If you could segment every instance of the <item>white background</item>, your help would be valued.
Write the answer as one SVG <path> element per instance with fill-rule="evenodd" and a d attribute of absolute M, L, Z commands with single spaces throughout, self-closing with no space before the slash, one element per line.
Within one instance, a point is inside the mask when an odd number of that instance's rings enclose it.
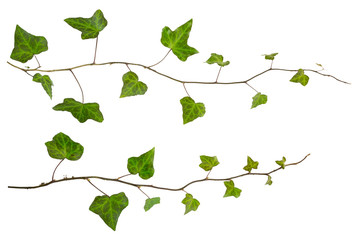
<path fill-rule="evenodd" d="M 105 239 L 220 239 L 359 239 L 359 119 L 359 58 L 360 50 L 359 17 L 357 1 L 185 1 L 9 1 L 2 10 L 1 81 L 0 95 L 1 99 L 1 231 L 2 239 L 93 239 L 101 237 Z M 98 102 L 105 119 L 103 123 L 91 121 L 81 124 L 68 113 L 53 111 L 52 107 L 69 97 L 81 100 L 79 88 L 69 72 L 49 73 L 54 83 L 52 100 L 46 95 L 41 86 L 24 73 L 8 65 L 6 61 L 22 66 L 37 67 L 35 59 L 23 64 L 10 59 L 13 43 L 13 36 L 16 24 L 35 35 L 47 37 L 49 50 L 37 56 L 44 69 L 68 67 L 92 62 L 95 40 L 81 40 L 80 33 L 62 20 L 69 17 L 89 17 L 100 8 L 108 21 L 108 26 L 100 33 L 97 62 L 126 61 L 150 65 L 161 59 L 168 51 L 160 42 L 162 28 L 167 25 L 173 30 L 193 17 L 194 24 L 188 43 L 200 52 L 182 63 L 172 53 L 155 69 L 176 78 L 192 81 L 215 81 L 218 66 L 204 64 L 212 52 L 221 54 L 232 63 L 223 69 L 219 81 L 235 81 L 244 80 L 268 68 L 270 63 L 261 54 L 279 52 L 273 66 L 292 69 L 305 68 L 319 69 L 315 63 L 321 63 L 328 73 L 353 84 L 347 85 L 313 73 L 308 73 L 310 80 L 306 87 L 288 81 L 294 73 L 284 72 L 270 72 L 250 82 L 259 91 L 268 95 L 268 103 L 250 110 L 254 91 L 245 85 L 187 85 L 187 89 L 194 100 L 205 104 L 207 112 L 204 117 L 186 125 L 182 124 L 180 99 L 186 95 L 182 85 L 138 67 L 130 67 L 149 88 L 146 95 L 119 99 L 122 83 L 121 76 L 128 70 L 122 65 L 83 68 L 74 71 L 83 87 L 86 102 Z M 51 180 L 51 174 L 58 161 L 49 157 L 44 144 L 59 132 L 63 132 L 86 148 L 81 160 L 74 162 L 66 161 L 57 169 L 56 178 L 87 175 L 117 177 L 126 174 L 127 158 L 140 155 L 155 146 L 155 176 L 145 183 L 168 187 L 179 187 L 192 180 L 205 177 L 207 173 L 198 167 L 201 155 L 218 156 L 220 163 L 209 176 L 216 178 L 229 177 L 242 173 L 248 155 L 260 162 L 258 172 L 266 172 L 277 167 L 274 161 L 286 155 L 288 163 L 300 161 L 307 153 L 312 155 L 301 164 L 273 173 L 273 186 L 264 185 L 267 177 L 253 176 L 236 179 L 234 184 L 243 190 L 240 198 L 222 198 L 225 188 L 222 182 L 208 182 L 191 185 L 186 190 L 201 202 L 199 209 L 184 216 L 183 192 L 170 192 L 143 188 L 152 197 L 161 196 L 161 203 L 145 214 L 143 207 L 146 197 L 136 188 L 115 183 L 92 181 L 109 195 L 125 191 L 130 203 L 120 216 L 116 233 L 107 227 L 100 218 L 88 209 L 98 191 L 85 181 L 64 182 L 33 190 L 8 189 L 7 185 L 34 185 Z M 139 176 L 129 176 L 126 180 L 140 183 Z"/>

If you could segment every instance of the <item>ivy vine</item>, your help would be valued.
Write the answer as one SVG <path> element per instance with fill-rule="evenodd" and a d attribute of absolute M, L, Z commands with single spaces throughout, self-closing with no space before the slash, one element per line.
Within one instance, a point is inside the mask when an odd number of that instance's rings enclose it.
<path fill-rule="evenodd" d="M 14 46 L 10 58 L 23 64 L 34 58 L 38 67 L 21 67 L 10 62 L 8 64 L 32 77 L 33 81 L 41 84 L 47 95 L 52 99 L 52 91 L 53 83 L 49 75 L 41 75 L 45 73 L 52 74 L 56 72 L 70 72 L 79 87 L 81 95 L 81 101 L 66 97 L 63 102 L 55 105 L 52 110 L 68 112 L 81 123 L 91 120 L 101 123 L 104 119 L 98 103 L 91 103 L 85 102 L 84 92 L 75 73 L 77 69 L 95 66 L 120 64 L 126 66 L 128 71 L 122 75 L 123 86 L 119 94 L 120 98 L 143 95 L 147 92 L 148 87 L 132 69 L 138 67 L 143 68 L 170 80 L 181 84 L 185 92 L 184 97 L 179 100 L 182 107 L 182 118 L 183 124 L 187 124 L 206 115 L 205 103 L 197 102 L 186 89 L 187 84 L 202 84 L 223 85 L 244 84 L 256 92 L 249 107 L 255 108 L 268 102 L 268 96 L 253 87 L 249 82 L 260 76 L 272 71 L 292 72 L 294 74 L 288 78 L 290 82 L 306 86 L 309 81 L 308 73 L 314 73 L 325 77 L 329 77 L 341 83 L 350 84 L 332 75 L 323 73 L 324 68 L 318 63 L 319 70 L 302 68 L 296 69 L 274 68 L 273 65 L 278 53 L 264 54 L 263 57 L 270 62 L 270 67 L 255 75 L 243 80 L 233 81 L 220 81 L 220 76 L 222 69 L 230 64 L 229 60 L 224 61 L 224 56 L 213 52 L 204 63 L 211 64 L 217 64 L 219 70 L 214 81 L 194 81 L 182 80 L 158 71 L 153 68 L 162 63 L 171 52 L 181 61 L 185 61 L 190 57 L 198 52 L 195 48 L 187 45 L 193 22 L 192 18 L 174 30 L 166 26 L 162 29 L 160 43 L 169 49 L 165 56 L 159 61 L 151 65 L 119 61 L 106 62 L 100 63 L 96 62 L 97 49 L 99 42 L 99 34 L 106 27 L 108 22 L 101 10 L 97 10 L 90 18 L 77 17 L 65 19 L 65 22 L 73 28 L 80 31 L 82 39 L 95 39 L 95 50 L 92 62 L 66 68 L 50 69 L 44 69 L 36 56 L 48 50 L 48 43 L 45 37 L 31 34 L 17 25 L 15 31 Z M 116 230 L 118 219 L 122 211 L 127 208 L 129 201 L 125 193 L 107 194 L 92 183 L 91 179 L 97 179 L 115 182 L 135 187 L 146 196 L 144 210 L 148 211 L 161 202 L 159 197 L 150 197 L 143 189 L 150 188 L 168 191 L 183 191 L 185 195 L 181 203 L 185 205 L 185 214 L 198 209 L 200 202 L 190 193 L 185 190 L 191 185 L 202 182 L 219 181 L 224 183 L 224 197 L 240 197 L 242 190 L 235 186 L 235 179 L 251 175 L 266 176 L 265 185 L 272 185 L 272 174 L 282 169 L 302 163 L 310 154 L 305 155 L 302 159 L 288 164 L 285 157 L 275 161 L 275 166 L 273 170 L 266 172 L 257 172 L 260 163 L 248 156 L 242 174 L 220 178 L 211 178 L 210 174 L 220 163 L 216 156 L 201 155 L 199 167 L 203 169 L 206 173 L 205 177 L 193 180 L 180 187 L 169 187 L 131 182 L 123 179 L 129 176 L 138 174 L 140 178 L 146 180 L 151 178 L 155 173 L 154 163 L 155 155 L 155 147 L 141 154 L 128 158 L 127 167 L 129 173 L 115 178 L 96 176 L 80 176 L 66 177 L 59 179 L 55 178 L 57 169 L 64 160 L 76 161 L 80 159 L 84 151 L 84 147 L 60 131 L 49 141 L 45 143 L 49 156 L 60 161 L 53 170 L 50 181 L 33 186 L 8 186 L 14 189 L 35 189 L 66 181 L 85 180 L 103 194 L 95 197 L 89 208 L 90 211 L 100 216 L 111 229 Z"/>

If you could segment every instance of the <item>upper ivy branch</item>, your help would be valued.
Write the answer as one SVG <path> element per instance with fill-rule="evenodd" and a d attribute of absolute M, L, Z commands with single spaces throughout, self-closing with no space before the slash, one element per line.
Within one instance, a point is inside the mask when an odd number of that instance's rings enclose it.
<path fill-rule="evenodd" d="M 243 177 L 251 175 L 263 176 L 267 177 L 266 185 L 272 185 L 272 174 L 282 169 L 299 164 L 305 160 L 310 154 L 308 154 L 301 160 L 297 162 L 286 164 L 286 158 L 284 157 L 280 160 L 274 161 L 279 167 L 267 172 L 254 172 L 253 170 L 258 168 L 259 163 L 248 156 L 246 164 L 243 168 L 245 172 L 234 176 L 219 178 L 210 178 L 209 176 L 213 169 L 220 164 L 218 158 L 214 156 L 201 155 L 199 167 L 207 172 L 206 177 L 195 180 L 189 182 L 180 187 L 174 188 L 133 182 L 122 180 L 126 176 L 138 174 L 141 179 L 146 180 L 150 179 L 155 173 L 154 163 L 155 155 L 155 147 L 137 157 L 129 157 L 127 163 L 127 168 L 129 173 L 117 178 L 113 178 L 98 176 L 88 176 L 66 177 L 59 179 L 55 179 L 55 173 L 60 164 L 66 160 L 75 161 L 79 160 L 83 156 L 84 148 L 81 144 L 74 141 L 67 135 L 60 132 L 54 136 L 52 140 L 45 143 L 49 156 L 52 158 L 60 160 L 53 171 L 51 181 L 42 183 L 34 186 L 8 186 L 8 188 L 19 189 L 35 189 L 66 181 L 81 180 L 85 180 L 104 195 L 96 196 L 89 209 L 100 216 L 109 227 L 115 230 L 118 218 L 122 210 L 127 207 L 129 201 L 124 192 L 112 195 L 107 194 L 101 189 L 96 186 L 90 179 L 94 179 L 115 182 L 135 187 L 146 197 L 144 208 L 146 212 L 155 205 L 160 203 L 160 197 L 151 197 L 141 188 L 150 188 L 169 191 L 181 191 L 185 192 L 185 198 L 181 201 L 185 206 L 185 215 L 191 211 L 196 211 L 200 204 L 199 200 L 195 199 L 192 194 L 185 190 L 191 185 L 202 182 L 217 181 L 223 182 L 226 188 L 223 198 L 232 196 L 238 198 L 242 190 L 235 186 L 234 180 Z M 102 208 L 105 204 L 109 204 L 110 208 Z"/>
<path fill-rule="evenodd" d="M 171 52 L 181 61 L 185 61 L 191 56 L 198 53 L 196 49 L 188 45 L 188 41 L 192 27 L 193 20 L 191 19 L 173 31 L 167 26 L 162 29 L 160 43 L 169 49 L 163 58 L 159 61 L 151 65 L 119 61 L 96 63 L 96 58 L 98 46 L 99 34 L 106 27 L 108 22 L 105 18 L 101 10 L 97 10 L 91 18 L 66 18 L 65 22 L 81 32 L 81 37 L 83 40 L 90 39 L 95 39 L 95 49 L 93 62 L 71 67 L 55 69 L 43 69 L 40 64 L 36 56 L 41 53 L 48 50 L 46 37 L 32 35 L 17 25 L 15 31 L 15 39 L 14 48 L 11 54 L 11 59 L 24 63 L 30 60 L 34 57 L 38 66 L 34 68 L 17 66 L 12 63 L 7 62 L 12 66 L 24 72 L 33 78 L 33 81 L 42 83 L 42 85 L 47 94 L 52 98 L 52 89 L 53 83 L 48 75 L 43 76 L 39 73 L 50 73 L 64 71 L 70 71 L 79 86 L 81 93 L 81 103 L 71 98 L 65 99 L 63 105 L 66 102 L 71 102 L 70 107 L 67 103 L 66 108 L 56 105 L 53 110 L 68 111 L 81 122 L 91 119 L 101 122 L 103 117 L 97 103 L 90 103 L 96 107 L 91 110 L 87 107 L 89 103 L 84 103 L 84 93 L 79 81 L 73 70 L 86 67 L 119 64 L 124 65 L 130 70 L 122 76 L 123 83 L 120 98 L 146 94 L 148 88 L 145 82 L 139 81 L 138 75 L 130 69 L 130 66 L 140 67 L 171 80 L 182 84 L 185 90 L 186 96 L 180 100 L 183 111 L 183 123 L 185 124 L 205 115 L 205 104 L 196 102 L 190 95 L 185 85 L 190 84 L 212 84 L 216 85 L 244 84 L 254 90 L 257 94 L 253 97 L 251 108 L 267 103 L 268 97 L 253 87 L 249 82 L 262 75 L 271 71 L 296 72 L 289 82 L 299 83 L 304 86 L 308 85 L 309 77 L 305 74 L 308 72 L 315 73 L 319 75 L 332 78 L 340 82 L 350 84 L 332 75 L 320 72 L 325 69 L 321 64 L 317 64 L 322 70 L 306 69 L 295 69 L 273 68 L 273 63 L 278 53 L 264 54 L 265 60 L 270 60 L 271 63 L 269 68 L 245 80 L 231 81 L 218 81 L 223 67 L 228 66 L 231 62 L 223 60 L 223 56 L 214 52 L 205 63 L 210 64 L 216 63 L 219 67 L 215 81 L 191 81 L 178 79 L 155 70 L 154 67 L 162 63 Z M 32 76 L 30 72 L 37 72 Z M 77 116 L 81 114 L 80 120 Z M 198 108 L 200 103 L 201 109 Z"/>

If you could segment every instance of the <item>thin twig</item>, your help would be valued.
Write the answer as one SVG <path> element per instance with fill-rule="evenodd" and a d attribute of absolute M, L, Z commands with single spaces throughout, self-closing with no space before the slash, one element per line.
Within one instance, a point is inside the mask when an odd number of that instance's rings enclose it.
<path fill-rule="evenodd" d="M 142 190 L 140 186 L 137 188 L 149 199 L 151 198 Z"/>
<path fill-rule="evenodd" d="M 258 93 L 258 91 L 247 82 L 245 84 L 249 86 L 251 88 Z"/>
<path fill-rule="evenodd" d="M 35 69 L 39 69 L 41 66 L 37 57 L 36 56 L 35 54 L 34 57 L 36 60 L 38 64 L 38 67 Z"/>
<path fill-rule="evenodd" d="M 222 67 L 221 65 L 217 75 L 215 82 L 216 84 L 218 81 L 218 80 Z"/>
<path fill-rule="evenodd" d="M 96 37 L 95 51 L 94 56 L 93 64 L 95 64 L 96 57 L 97 51 L 98 41 L 98 37 Z"/>
<path fill-rule="evenodd" d="M 52 176 L 52 181 L 54 181 L 54 176 L 56 171 L 59 166 L 64 160 L 63 158 L 57 165 L 54 170 Z"/>
<path fill-rule="evenodd" d="M 210 169 L 206 177 L 205 177 L 207 180 L 210 174 L 212 169 Z"/>
<path fill-rule="evenodd" d="M 8 188 L 19 189 L 34 189 L 44 187 L 56 183 L 65 181 L 69 181 L 83 179 L 83 180 L 94 179 L 99 179 L 107 181 L 111 181 L 120 183 L 132 186 L 139 188 L 140 187 L 145 187 L 157 189 L 161 190 L 174 191 L 185 191 L 184 189 L 189 186 L 193 184 L 202 182 L 207 181 L 226 181 L 246 176 L 251 175 L 263 175 L 267 176 L 282 169 L 282 166 L 271 171 L 262 173 L 251 172 L 245 173 L 230 177 L 222 178 L 205 178 L 192 181 L 178 188 L 172 188 L 152 185 L 140 184 L 125 181 L 114 178 L 109 178 L 97 176 L 86 176 L 67 178 L 56 180 L 45 183 L 41 183 L 40 185 L 32 186 L 8 186 Z M 286 164 L 285 167 L 297 165 L 304 161 L 310 154 L 307 154 L 303 159 L 299 161 L 294 163 Z"/>
<path fill-rule="evenodd" d="M 82 99 L 82 103 L 84 103 L 84 94 L 81 86 L 80 83 L 72 70 L 73 69 L 69 69 L 70 73 L 71 72 L 75 79 L 78 84 L 79 87 L 81 91 Z"/>
<path fill-rule="evenodd" d="M 162 59 L 158 62 L 148 67 L 149 68 L 153 67 L 161 63 L 168 55 L 171 51 L 171 48 Z"/>
<path fill-rule="evenodd" d="M 186 88 L 185 83 L 183 83 L 183 86 L 185 90 L 187 95 L 188 95 L 189 98 L 190 96 Z"/>
<path fill-rule="evenodd" d="M 132 175 L 131 173 L 127 174 L 126 174 L 117 178 L 118 180 L 127 176 Z"/>
<path fill-rule="evenodd" d="M 132 71 L 128 65 L 127 63 L 126 66 L 131 73 Z"/>
<path fill-rule="evenodd" d="M 101 190 L 96 186 L 87 178 L 86 180 L 94 187 L 103 194 L 107 196 L 108 197 L 110 196 L 108 195 Z"/>

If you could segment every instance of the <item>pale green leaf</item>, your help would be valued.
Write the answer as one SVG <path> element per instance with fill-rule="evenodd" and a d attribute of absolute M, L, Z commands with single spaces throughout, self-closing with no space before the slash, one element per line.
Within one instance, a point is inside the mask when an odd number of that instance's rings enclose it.
<path fill-rule="evenodd" d="M 27 32 L 18 25 L 16 27 L 14 41 L 14 48 L 12 51 L 10 58 L 17 61 L 24 63 L 31 59 L 35 55 L 48 50 L 48 44 L 46 38 L 42 36 L 35 36 Z"/>
<path fill-rule="evenodd" d="M 154 174 L 155 171 L 153 165 L 155 150 L 155 148 L 152 148 L 152 149 L 138 157 L 132 157 L 128 159 L 128 163 L 127 166 L 128 170 L 131 174 L 135 174 L 139 173 L 139 176 L 143 179 L 147 179 L 151 178 Z"/>
<path fill-rule="evenodd" d="M 285 167 L 286 158 L 284 157 L 281 159 L 283 160 L 275 161 L 283 170 Z"/>
<path fill-rule="evenodd" d="M 121 95 L 120 98 L 126 97 L 130 96 L 141 95 L 145 94 L 147 90 L 147 85 L 144 83 L 140 81 L 138 81 L 138 77 L 135 72 L 130 71 L 126 73 L 122 76 L 123 84 Z"/>
<path fill-rule="evenodd" d="M 92 17 L 88 18 L 76 17 L 78 18 L 68 18 L 64 20 L 67 23 L 72 27 L 82 32 L 81 37 L 83 39 L 89 39 L 98 37 L 100 31 L 102 31 L 107 25 L 107 20 L 105 19 L 103 14 L 101 10 L 97 10 L 93 15 Z"/>
<path fill-rule="evenodd" d="M 190 47 L 187 43 L 192 26 L 192 19 L 190 20 L 173 31 L 168 27 L 167 26 L 163 28 L 162 32 L 161 43 L 166 47 L 170 48 L 175 55 L 182 61 L 186 61 L 188 57 L 197 53 L 199 52 L 195 49 L 196 48 Z"/>
<path fill-rule="evenodd" d="M 299 83 L 304 86 L 306 86 L 308 84 L 309 78 L 307 75 L 306 76 L 303 69 L 299 69 L 297 73 L 292 77 L 290 81 L 292 82 Z"/>
<path fill-rule="evenodd" d="M 263 54 L 264 57 L 265 55 L 265 59 L 268 60 L 274 60 L 274 58 L 277 54 L 278 56 L 278 53 L 273 53 L 271 54 Z"/>
<path fill-rule="evenodd" d="M 217 53 L 212 53 L 210 57 L 206 62 L 206 63 L 211 64 L 217 63 L 219 66 L 223 67 L 229 65 L 230 63 L 229 61 L 223 62 L 223 56 L 221 55 L 215 54 Z"/>
<path fill-rule="evenodd" d="M 128 199 L 125 194 L 125 193 L 122 192 L 118 194 L 115 194 L 109 197 L 105 195 L 96 197 L 89 208 L 89 210 L 100 216 L 103 220 L 109 227 L 115 231 L 117 225 L 118 219 L 121 213 L 128 205 Z"/>
<path fill-rule="evenodd" d="M 265 185 L 272 185 L 273 182 L 271 177 L 269 174 L 268 177 L 266 184 L 265 182 Z"/>
<path fill-rule="evenodd" d="M 267 95 L 263 94 L 261 94 L 260 92 L 256 94 L 252 99 L 253 99 L 251 109 L 256 107 L 262 104 L 266 104 L 267 102 Z"/>
<path fill-rule="evenodd" d="M 81 103 L 71 98 L 65 98 L 63 102 L 53 107 L 54 110 L 59 111 L 67 111 L 71 113 L 81 124 L 89 119 L 91 119 L 98 122 L 102 122 L 104 119 L 102 113 L 101 113 L 99 108 L 99 104 L 95 103 Z"/>
<path fill-rule="evenodd" d="M 213 157 L 202 155 L 201 154 L 200 158 L 202 162 L 199 166 L 205 170 L 206 171 L 210 171 L 211 169 L 219 164 L 219 162 L 216 156 Z"/>
<path fill-rule="evenodd" d="M 259 163 L 257 161 L 253 161 L 251 158 L 251 157 L 248 156 L 247 159 L 247 164 L 243 169 L 249 172 L 250 173 L 252 169 L 257 169 Z"/>
<path fill-rule="evenodd" d="M 226 191 L 223 197 L 228 197 L 232 196 L 236 198 L 238 198 L 240 195 L 242 191 L 241 189 L 235 187 L 234 183 L 231 179 L 230 181 L 225 181 L 224 184 L 226 188 Z"/>
<path fill-rule="evenodd" d="M 185 211 L 184 215 L 190 212 L 191 211 L 196 211 L 198 208 L 200 204 L 200 203 L 197 199 L 193 198 L 193 196 L 191 194 L 187 193 L 185 198 L 182 201 L 182 202 L 185 206 Z"/>
<path fill-rule="evenodd" d="M 195 103 L 195 102 L 192 98 L 188 97 L 185 97 L 181 99 L 180 102 L 182 106 L 183 116 L 183 124 L 189 123 L 199 117 L 203 117 L 205 113 L 205 107 L 203 103 Z"/>
<path fill-rule="evenodd" d="M 159 204 L 160 204 L 160 197 L 156 197 L 154 198 L 150 198 L 146 199 L 146 201 L 144 207 L 145 211 L 147 211 L 151 209 L 154 205 Z"/>

